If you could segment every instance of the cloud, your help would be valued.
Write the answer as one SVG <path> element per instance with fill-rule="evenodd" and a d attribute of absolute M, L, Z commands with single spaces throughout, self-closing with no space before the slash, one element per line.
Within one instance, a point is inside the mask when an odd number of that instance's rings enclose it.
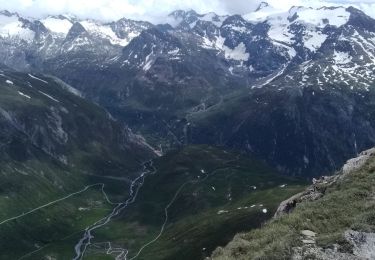
<path fill-rule="evenodd" d="M 255 10 L 259 5 L 262 2 L 260 1 L 250 1 L 236 0 L 233 0 L 229 1 L 219 1 L 223 6 L 223 8 L 226 13 L 233 14 L 241 14 L 248 13 Z"/>
<path fill-rule="evenodd" d="M 10 0 L 0 0 L 0 5 L 2 9 L 16 12 L 33 17 L 39 17 L 51 14 L 61 14 L 68 13 L 73 14 L 81 18 L 89 18 L 103 20 L 115 20 L 124 17 L 135 19 L 154 21 L 163 16 L 177 9 L 193 9 L 200 13 L 204 13 L 212 11 L 222 14 L 242 14 L 250 12 L 256 8 L 260 4 L 261 0 L 212 0 L 208 1 L 196 0 Z M 320 6 L 325 5 L 355 5 L 375 17 L 375 5 L 374 0 L 268 0 L 270 4 L 282 10 L 288 9 L 294 5 Z"/>

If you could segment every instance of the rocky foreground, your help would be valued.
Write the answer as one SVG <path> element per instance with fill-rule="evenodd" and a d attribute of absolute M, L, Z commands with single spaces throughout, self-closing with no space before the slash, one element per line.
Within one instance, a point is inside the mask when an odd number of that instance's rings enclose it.
<path fill-rule="evenodd" d="M 350 259 L 375 259 L 375 228 L 373 218 L 375 214 L 374 192 L 375 170 L 375 148 L 360 153 L 357 157 L 347 161 L 341 170 L 335 175 L 314 180 L 312 185 L 302 192 L 281 203 L 273 220 L 260 229 L 249 233 L 236 236 L 234 240 L 224 248 L 217 249 L 211 259 L 292 259 L 296 260 L 305 259 L 343 260 Z"/>

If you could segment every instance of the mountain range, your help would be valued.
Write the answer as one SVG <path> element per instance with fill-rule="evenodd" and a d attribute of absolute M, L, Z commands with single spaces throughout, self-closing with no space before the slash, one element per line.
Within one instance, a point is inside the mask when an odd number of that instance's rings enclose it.
<path fill-rule="evenodd" d="M 374 35 L 375 21 L 356 8 L 332 7 L 311 8 L 293 7 L 287 12 L 273 14 L 264 3 L 255 12 L 245 15 L 221 16 L 211 13 L 200 15 L 193 11 L 175 11 L 165 18 L 165 24 L 155 25 L 145 22 L 123 19 L 110 23 L 78 19 L 72 16 L 51 16 L 40 20 L 28 19 L 5 11 L 1 13 L 0 59 L 8 66 L 21 71 L 43 73 L 56 76 L 78 89 L 87 98 L 106 108 L 111 114 L 145 137 L 155 147 L 166 150 L 186 144 L 213 144 L 237 148 L 260 157 L 283 172 L 294 175 L 319 175 L 330 172 L 360 151 L 370 147 L 375 141 L 374 123 L 372 119 L 375 48 Z"/>

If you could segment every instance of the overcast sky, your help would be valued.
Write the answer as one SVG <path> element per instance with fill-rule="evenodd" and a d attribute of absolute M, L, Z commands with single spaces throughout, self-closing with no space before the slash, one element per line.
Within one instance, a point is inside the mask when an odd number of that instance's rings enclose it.
<path fill-rule="evenodd" d="M 200 13 L 203 13 L 212 11 L 221 14 L 241 14 L 253 11 L 259 4 L 262 0 L 166 0 L 0 0 L 0 4 L 1 8 L 11 11 L 15 11 L 28 16 L 37 17 L 44 16 L 48 14 L 63 14 L 68 13 L 73 14 L 82 18 L 90 18 L 102 20 L 116 20 L 125 17 L 134 19 L 154 21 L 160 17 L 177 9 L 193 9 Z M 306 5 L 310 6 L 333 5 L 355 5 L 359 7 L 370 15 L 375 17 L 375 0 L 268 0 L 270 4 L 281 9 L 288 9 L 294 5 Z"/>

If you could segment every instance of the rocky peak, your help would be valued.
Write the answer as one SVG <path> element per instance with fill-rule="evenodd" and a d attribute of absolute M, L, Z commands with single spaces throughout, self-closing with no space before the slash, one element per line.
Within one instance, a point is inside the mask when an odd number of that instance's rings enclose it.
<path fill-rule="evenodd" d="M 206 36 L 210 37 L 215 36 L 219 33 L 219 29 L 213 24 L 211 22 L 205 21 L 198 21 L 194 27 L 193 30 L 203 37 Z"/>
<path fill-rule="evenodd" d="M 18 13 L 14 13 L 10 12 L 7 10 L 2 10 L 1 12 L 0 10 L 0 15 L 4 15 L 5 16 L 10 17 L 14 16 L 19 17 Z"/>
<path fill-rule="evenodd" d="M 37 20 L 33 21 L 29 21 L 29 20 L 23 18 L 19 18 L 19 21 L 23 23 L 23 27 L 32 30 L 38 36 L 48 33 L 48 29 L 39 21 Z"/>
<path fill-rule="evenodd" d="M 199 15 L 193 10 L 187 10 L 189 11 L 181 10 L 177 10 L 173 12 L 168 16 L 175 18 L 176 19 L 180 19 L 189 23 L 193 22 L 197 20 Z"/>
<path fill-rule="evenodd" d="M 269 3 L 262 1 L 264 2 L 261 2 L 255 11 L 256 12 L 257 12 L 265 8 L 270 6 Z"/>
<path fill-rule="evenodd" d="M 73 15 L 52 15 L 48 17 L 51 18 L 52 18 L 60 20 L 68 20 L 72 22 L 78 21 L 77 20 L 77 18 Z"/>
<path fill-rule="evenodd" d="M 172 13 L 168 16 L 169 20 L 169 23 L 174 27 L 181 30 L 189 30 L 195 27 L 196 23 L 200 21 L 204 21 L 209 22 L 213 24 L 217 27 L 221 27 L 221 26 L 224 21 L 228 16 L 220 16 L 213 12 L 208 13 L 204 14 L 199 14 L 193 10 L 187 11 L 186 11 L 179 10 Z"/>
<path fill-rule="evenodd" d="M 353 26 L 362 30 L 365 30 L 371 32 L 375 32 L 375 20 L 360 10 L 353 7 L 350 7 L 345 10 L 350 13 L 350 17 L 349 20 L 347 24 Z"/>
<path fill-rule="evenodd" d="M 109 25 L 114 33 L 120 38 L 123 39 L 128 39 L 130 40 L 136 36 L 138 36 L 141 31 L 142 31 L 150 28 L 154 26 L 151 23 L 142 21 L 136 21 L 125 18 L 123 18 L 115 22 L 110 23 Z"/>
<path fill-rule="evenodd" d="M 77 22 L 75 22 L 69 31 L 66 37 L 66 41 L 67 41 L 73 40 L 79 37 L 83 34 L 87 33 L 86 29 L 83 27 L 81 23 Z"/>
<path fill-rule="evenodd" d="M 195 10 L 191 9 L 190 10 L 179 12 L 181 15 L 182 13 L 182 17 L 185 18 L 191 18 L 198 17 L 199 15 Z"/>

